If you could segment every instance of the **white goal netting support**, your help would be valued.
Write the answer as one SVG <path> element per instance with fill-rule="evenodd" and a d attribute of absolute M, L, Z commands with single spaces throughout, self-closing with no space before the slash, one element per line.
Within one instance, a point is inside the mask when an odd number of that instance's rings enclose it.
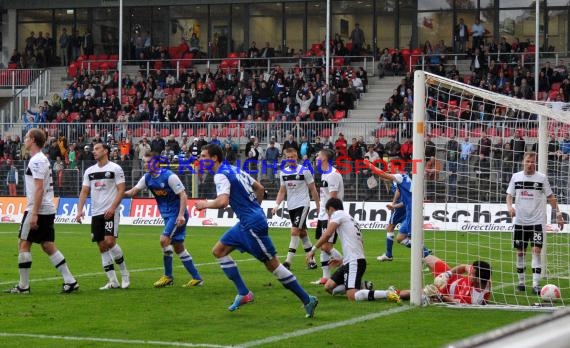
<path fill-rule="evenodd" d="M 412 289 L 411 300 L 413 304 L 421 304 L 423 286 L 434 282 L 432 274 L 423 270 L 421 246 L 424 245 L 451 267 L 460 264 L 470 264 L 477 259 L 489 262 L 492 269 L 492 292 L 488 304 L 508 308 L 551 307 L 567 306 L 570 302 L 570 229 L 567 224 L 562 231 L 557 226 L 554 212 L 545 201 L 546 215 L 540 285 L 555 284 L 561 289 L 562 299 L 547 304 L 532 292 L 533 270 L 530 244 L 526 250 L 524 280 L 525 290 L 517 288 L 521 280 L 517 267 L 517 256 L 512 242 L 513 225 L 506 206 L 506 190 L 513 173 L 523 170 L 524 152 L 533 151 L 537 153 L 537 170 L 547 174 L 565 221 L 569 222 L 568 190 L 570 171 L 570 112 L 567 104 L 560 101 L 559 91 L 548 92 L 546 100 L 539 102 L 524 98 L 533 97 L 531 77 L 509 76 L 511 83 L 498 88 L 498 81 L 489 76 L 486 80 L 464 83 L 417 70 L 414 75 L 413 148 L 414 159 L 423 159 L 422 164 L 416 166 L 413 176 L 413 206 Z"/>

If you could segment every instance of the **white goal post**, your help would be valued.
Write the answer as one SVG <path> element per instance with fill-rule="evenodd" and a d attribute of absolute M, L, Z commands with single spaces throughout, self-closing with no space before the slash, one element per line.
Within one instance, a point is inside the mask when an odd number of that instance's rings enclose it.
<path fill-rule="evenodd" d="M 522 155 L 529 150 L 538 152 L 538 171 L 547 174 L 554 193 L 559 199 L 559 206 L 568 224 L 568 190 L 570 167 L 570 111 L 565 103 L 525 99 L 520 97 L 531 85 L 524 78 L 516 81 L 519 85 L 509 92 L 510 85 L 501 91 L 514 96 L 500 94 L 491 80 L 473 81 L 469 84 L 421 71 L 414 71 L 413 117 L 413 158 L 418 161 L 412 174 L 413 214 L 412 219 L 411 284 L 411 304 L 422 305 L 423 287 L 433 281 L 433 276 L 424 270 L 422 251 L 424 245 L 452 267 L 461 263 L 468 264 L 479 259 L 488 261 L 492 268 L 492 294 L 489 304 L 504 307 L 528 308 L 544 304 L 531 290 L 537 275 L 541 273 L 539 285 L 554 283 L 561 289 L 562 297 L 554 306 L 566 305 L 570 300 L 570 247 L 568 227 L 558 232 L 548 206 L 541 267 L 531 260 L 531 247 L 527 249 L 526 260 L 521 264 L 512 245 L 512 222 L 506 211 L 506 188 L 513 173 L 522 170 Z M 439 221 L 435 226 L 424 226 L 425 215 Z M 517 284 L 526 284 L 527 290 L 517 289 Z M 476 87 L 474 83 L 487 89 Z"/>

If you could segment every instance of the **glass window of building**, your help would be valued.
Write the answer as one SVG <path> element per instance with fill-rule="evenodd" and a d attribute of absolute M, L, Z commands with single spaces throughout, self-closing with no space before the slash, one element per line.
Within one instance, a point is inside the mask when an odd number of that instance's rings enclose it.
<path fill-rule="evenodd" d="M 288 52 L 287 47 L 296 48 L 300 48 L 304 46 L 304 37 L 303 33 L 305 14 L 305 3 L 301 2 L 290 2 L 285 4 L 285 14 L 286 18 L 285 25 L 285 44 L 284 50 L 281 46 L 278 50 L 282 56 L 286 56 Z M 309 42 L 309 49 L 311 46 L 312 42 Z"/>
<path fill-rule="evenodd" d="M 548 23 L 548 40 L 547 47 L 556 52 L 564 52 L 568 51 L 568 30 L 567 32 L 568 24 L 568 13 L 567 8 L 563 8 L 559 10 L 549 10 L 547 15 Z"/>
<path fill-rule="evenodd" d="M 279 44 L 282 40 L 283 8 L 283 3 L 279 2 L 273 2 L 269 3 L 250 4 L 249 35 L 250 42 L 247 45 L 246 50 L 252 47 L 254 42 L 259 52 L 268 43 L 272 48 Z"/>
<path fill-rule="evenodd" d="M 210 5 L 210 30 L 212 34 L 211 41 L 211 45 L 212 57 L 219 58 L 226 58 L 228 55 L 230 47 L 229 43 L 230 23 L 231 17 L 230 15 L 231 7 L 224 5 Z"/>
<path fill-rule="evenodd" d="M 208 6 L 204 5 L 191 5 L 189 6 L 170 6 L 170 27 L 171 31 L 170 35 L 169 46 L 176 47 L 184 43 L 192 49 L 196 49 L 207 55 L 209 38 L 208 33 Z"/>
<path fill-rule="evenodd" d="M 306 42 L 309 49 L 312 44 L 322 43 L 325 38 L 326 34 L 326 1 L 312 1 L 308 3 L 307 16 L 307 35 Z M 304 48 L 303 46 L 297 47 L 291 46 L 293 45 L 288 45 L 290 49 L 294 49 L 296 53 L 300 49 Z M 334 32 L 331 25 L 331 39 L 335 38 L 334 37 Z"/>
<path fill-rule="evenodd" d="M 230 51 L 233 52 L 237 51 L 241 51 L 245 44 L 246 7 L 241 4 L 234 4 L 232 7 L 232 18 L 230 36 Z"/>

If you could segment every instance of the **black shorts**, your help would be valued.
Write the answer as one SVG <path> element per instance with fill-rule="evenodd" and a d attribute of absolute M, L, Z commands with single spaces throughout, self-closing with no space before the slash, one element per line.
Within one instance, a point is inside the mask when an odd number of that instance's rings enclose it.
<path fill-rule="evenodd" d="M 309 207 L 305 207 L 299 207 L 288 211 L 292 225 L 292 227 L 303 229 L 306 229 L 307 227 L 306 223 L 307 217 L 309 211 Z"/>
<path fill-rule="evenodd" d="M 365 273 L 367 265 L 365 259 L 357 259 L 359 260 L 352 261 L 342 265 L 337 270 L 331 277 L 331 278 L 337 285 L 344 284 L 347 290 L 352 289 L 361 289 L 361 285 L 364 272 Z"/>
<path fill-rule="evenodd" d="M 513 239 L 513 248 L 519 249 L 526 250 L 530 241 L 531 248 L 535 246 L 542 248 L 544 239 L 543 231 L 543 227 L 541 224 L 535 225 L 528 225 L 524 226 L 515 224 L 514 228 Z"/>
<path fill-rule="evenodd" d="M 106 236 L 113 236 L 118 239 L 118 229 L 120 217 L 117 213 L 111 219 L 107 219 L 102 215 L 94 216 L 92 217 L 91 230 L 92 242 L 99 242 L 104 240 Z"/>
<path fill-rule="evenodd" d="M 318 220 L 316 229 L 315 234 L 316 241 L 317 240 L 319 240 L 326 230 L 328 225 L 328 220 Z M 337 235 L 336 230 L 330 238 L 329 238 L 328 242 L 333 244 L 336 243 Z"/>
<path fill-rule="evenodd" d="M 44 242 L 55 242 L 55 233 L 54 226 L 55 214 L 42 215 L 38 214 L 38 229 L 31 229 L 29 219 L 30 221 L 30 216 L 28 211 L 25 211 L 22 220 L 19 230 L 19 239 L 28 241 L 34 243 L 40 244 Z"/>

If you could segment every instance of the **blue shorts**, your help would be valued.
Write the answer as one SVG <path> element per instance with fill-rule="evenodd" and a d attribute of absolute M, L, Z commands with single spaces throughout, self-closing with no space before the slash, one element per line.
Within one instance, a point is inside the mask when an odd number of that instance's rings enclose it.
<path fill-rule="evenodd" d="M 240 223 L 238 223 L 223 235 L 220 240 L 222 244 L 236 248 L 241 252 L 246 252 L 250 254 L 260 261 L 265 262 L 273 259 L 276 254 L 276 251 L 272 241 L 268 234 L 268 226 L 263 227 L 259 227 L 254 230 L 253 228 L 248 229 Z"/>
<path fill-rule="evenodd" d="M 177 227 L 176 224 L 177 215 L 173 216 L 163 217 L 165 226 L 162 235 L 163 235 L 171 239 L 171 244 L 176 242 L 179 243 L 184 242 L 186 233 L 186 228 L 187 228 L 186 224 L 181 227 Z M 189 217 L 189 216 L 187 211 L 184 216 L 187 222 Z"/>
<path fill-rule="evenodd" d="M 389 221 L 389 223 L 395 226 L 403 222 L 406 216 L 406 211 L 404 207 L 393 210 L 392 209 L 391 215 Z"/>
<path fill-rule="evenodd" d="M 411 216 L 408 217 L 407 214 L 404 220 L 400 226 L 398 233 L 403 234 L 407 234 L 405 235 L 411 236 Z"/>

